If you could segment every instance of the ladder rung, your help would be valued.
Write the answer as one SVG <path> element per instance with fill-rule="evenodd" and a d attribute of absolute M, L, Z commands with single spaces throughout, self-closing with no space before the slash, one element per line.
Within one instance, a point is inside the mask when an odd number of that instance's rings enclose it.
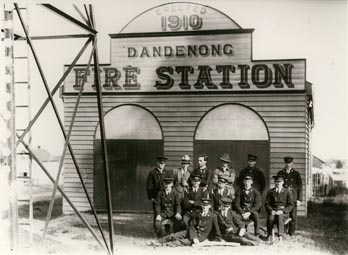
<path fill-rule="evenodd" d="M 21 10 L 27 10 L 27 7 L 20 7 L 17 9 Z M 16 9 L 12 9 L 15 11 Z"/>
<path fill-rule="evenodd" d="M 20 57 L 14 57 L 14 59 L 28 59 L 28 57 L 24 56 Z"/>
<path fill-rule="evenodd" d="M 16 105 L 17 108 L 24 108 L 29 107 L 29 105 Z"/>
<path fill-rule="evenodd" d="M 31 223 L 29 222 L 18 222 L 18 225 L 31 225 Z"/>
<path fill-rule="evenodd" d="M 16 131 L 25 131 L 27 129 L 22 129 L 16 128 Z"/>
<path fill-rule="evenodd" d="M 18 152 L 20 153 L 16 153 L 16 155 L 30 155 L 30 153 L 26 152 Z"/>
<path fill-rule="evenodd" d="M 17 199 L 17 202 L 22 203 L 31 202 L 31 199 Z"/>
<path fill-rule="evenodd" d="M 13 82 L 16 84 L 28 84 L 28 82 L 26 81 L 21 81 L 17 82 Z"/>
<path fill-rule="evenodd" d="M 15 178 L 20 179 L 30 179 L 30 177 L 28 176 L 18 176 Z"/>

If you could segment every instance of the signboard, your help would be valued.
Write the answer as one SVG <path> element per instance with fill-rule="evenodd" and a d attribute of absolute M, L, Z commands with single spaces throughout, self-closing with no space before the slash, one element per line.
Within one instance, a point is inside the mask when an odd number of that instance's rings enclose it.
<path fill-rule="evenodd" d="M 305 91 L 305 59 L 285 60 L 274 60 L 252 61 L 252 35 L 253 29 L 243 29 L 231 19 L 214 9 L 201 5 L 186 3 L 173 3 L 154 8 L 142 14 L 129 23 L 126 29 L 122 29 L 128 33 L 111 34 L 111 63 L 107 65 L 102 65 L 100 70 L 103 92 L 122 93 L 139 93 L 202 92 L 206 91 L 219 92 L 286 91 Z M 75 67 L 66 80 L 63 93 L 77 93 L 82 85 L 85 70 L 85 66 Z M 93 67 L 87 76 L 84 92 L 95 92 Z M 136 27 L 140 19 L 143 29 L 142 34 L 132 27 Z M 215 26 L 220 29 L 210 30 Z M 151 16 L 153 21 L 149 22 Z"/>

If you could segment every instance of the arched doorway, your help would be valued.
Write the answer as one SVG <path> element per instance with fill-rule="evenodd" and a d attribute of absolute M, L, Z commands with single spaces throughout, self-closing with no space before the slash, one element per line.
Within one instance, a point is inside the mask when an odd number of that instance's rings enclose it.
<path fill-rule="evenodd" d="M 146 184 L 147 176 L 154 166 L 156 156 L 163 154 L 163 143 L 161 127 L 155 117 L 148 111 L 141 107 L 134 105 L 123 105 L 113 109 L 106 114 L 104 119 L 109 166 L 113 209 L 120 211 L 151 211 L 151 204 L 148 202 L 146 192 Z M 106 204 L 104 178 L 104 173 L 102 165 L 103 160 L 102 158 L 99 125 L 96 130 L 94 146 L 94 200 L 95 208 L 99 210 L 106 210 Z"/>
<path fill-rule="evenodd" d="M 267 128 L 260 116 L 256 112 L 245 106 L 237 104 L 225 104 L 214 108 L 205 114 L 201 120 L 196 130 L 194 145 L 194 155 L 196 159 L 199 154 L 205 153 L 209 156 L 208 165 L 209 169 L 214 169 L 222 163 L 217 159 L 224 153 L 229 153 L 232 161 L 231 165 L 236 171 L 236 176 L 239 176 L 240 170 L 247 166 L 247 154 L 258 155 L 257 166 L 263 170 L 266 178 L 267 187 L 269 187 L 270 158 L 269 139 Z"/>

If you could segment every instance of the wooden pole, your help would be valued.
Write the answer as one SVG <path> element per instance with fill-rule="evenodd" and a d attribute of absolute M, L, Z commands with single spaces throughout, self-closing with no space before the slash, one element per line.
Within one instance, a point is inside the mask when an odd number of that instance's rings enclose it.
<path fill-rule="evenodd" d="M 18 212 L 16 188 L 16 156 L 15 135 L 16 131 L 15 126 L 15 102 L 14 79 L 14 63 L 13 44 L 14 40 L 13 33 L 13 16 L 12 5 L 6 4 L 4 6 L 4 38 L 5 54 L 4 58 L 5 62 L 5 83 L 7 98 L 10 99 L 6 103 L 6 110 L 7 114 L 6 125 L 8 133 L 10 134 L 5 145 L 1 150 L 1 154 L 3 162 L 6 166 L 8 173 L 9 194 L 8 195 L 9 200 L 10 239 L 10 245 L 12 250 L 16 249 L 18 245 Z"/>

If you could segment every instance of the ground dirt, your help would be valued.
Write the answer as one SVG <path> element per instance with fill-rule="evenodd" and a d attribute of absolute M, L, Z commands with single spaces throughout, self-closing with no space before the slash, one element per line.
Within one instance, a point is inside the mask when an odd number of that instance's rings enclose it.
<path fill-rule="evenodd" d="M 155 239 L 152 228 L 152 214 L 136 214 L 118 213 L 113 215 L 114 225 L 114 248 L 115 254 L 149 254 L 153 255 L 162 254 L 188 254 L 192 255 L 213 254 L 255 254 L 259 255 L 282 254 L 348 254 L 348 207 L 346 203 L 311 203 L 309 207 L 308 218 L 298 217 L 298 230 L 295 237 L 287 237 L 281 242 L 272 244 L 262 241 L 258 247 L 230 247 L 224 246 L 220 247 L 155 247 L 148 244 Z M 61 215 L 61 198 L 56 200 L 52 219 L 49 223 L 46 239 L 40 244 L 40 240 L 44 226 L 49 201 L 39 201 L 35 203 L 34 241 L 34 247 L 25 249 L 25 242 L 21 242 L 17 251 L 8 252 L 0 250 L 0 254 L 82 254 L 86 255 L 93 254 L 108 254 L 101 246 L 76 215 Z M 93 215 L 89 213 L 82 213 L 83 216 L 92 227 L 99 239 L 103 242 Z M 109 240 L 107 214 L 98 214 L 98 218 L 104 231 L 105 239 Z M 24 228 L 23 235 L 27 235 L 28 231 Z"/>

